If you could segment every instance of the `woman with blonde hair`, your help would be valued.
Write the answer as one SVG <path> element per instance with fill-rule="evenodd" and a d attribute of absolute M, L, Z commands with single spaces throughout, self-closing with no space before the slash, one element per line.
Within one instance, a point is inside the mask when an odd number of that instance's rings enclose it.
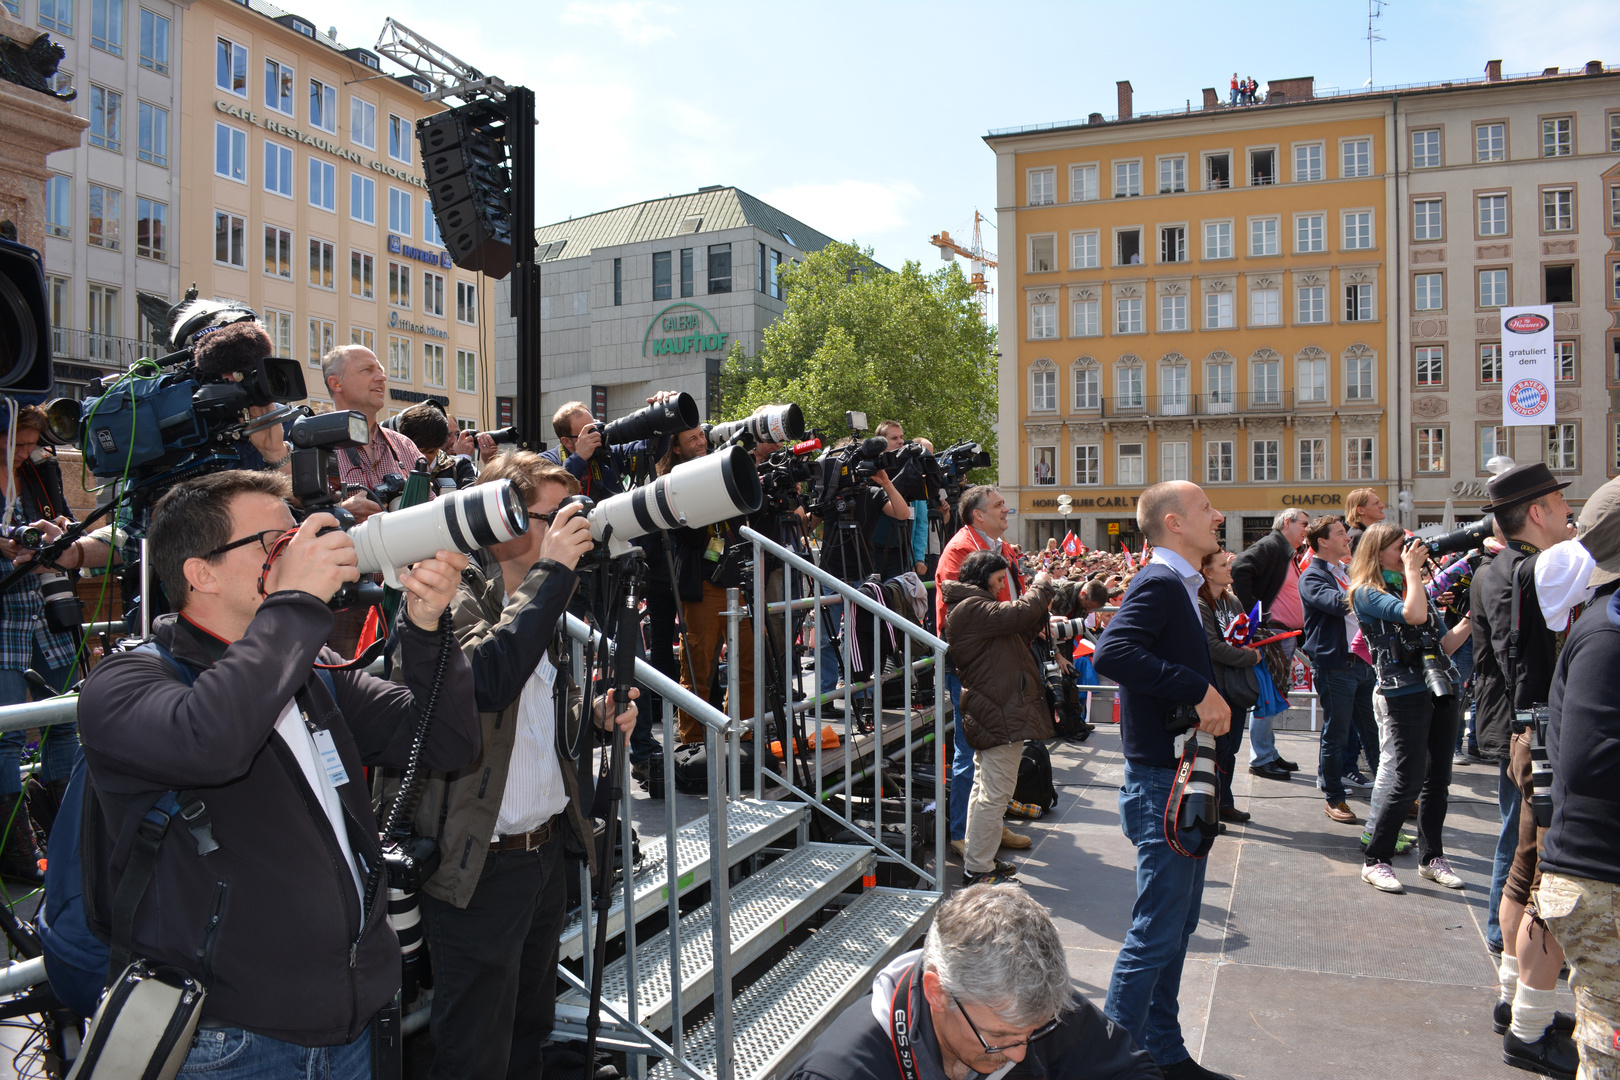
<path fill-rule="evenodd" d="M 1425 590 L 1421 573 L 1430 551 L 1416 538 L 1406 542 L 1404 529 L 1381 521 L 1368 527 L 1349 567 L 1349 599 L 1373 657 L 1377 678 L 1373 703 L 1390 752 L 1380 769 L 1390 769 L 1391 782 L 1373 790 L 1370 835 L 1361 879 L 1382 891 L 1397 893 L 1405 891 L 1390 867 L 1401 825 L 1414 801 L 1419 801 L 1420 875 L 1452 889 L 1464 884 L 1448 865 L 1441 837 L 1445 818 L 1460 704 L 1461 680 L 1450 656 L 1472 632 L 1467 618 L 1448 631 Z"/>

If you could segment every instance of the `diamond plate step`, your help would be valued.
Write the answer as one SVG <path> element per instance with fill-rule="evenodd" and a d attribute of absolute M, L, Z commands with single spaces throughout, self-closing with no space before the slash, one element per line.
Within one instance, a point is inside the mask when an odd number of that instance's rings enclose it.
<path fill-rule="evenodd" d="M 727 803 L 728 865 L 735 865 L 798 827 L 809 811 L 804 803 L 746 799 Z M 634 873 L 634 909 L 637 922 L 666 904 L 666 836 L 643 833 L 639 841 L 644 860 Z M 709 821 L 705 815 L 681 827 L 677 832 L 676 883 L 681 896 L 709 880 Z M 583 912 L 575 912 L 562 930 L 558 957 L 567 961 L 583 957 Z M 617 890 L 608 918 L 609 939 L 622 933 L 624 922 L 623 890 Z"/>
<path fill-rule="evenodd" d="M 793 850 L 739 883 L 731 892 L 731 970 L 739 972 L 862 876 L 872 873 L 876 861 L 871 849 L 850 845 L 813 843 Z M 638 1020 L 651 1030 L 667 1030 L 673 1025 L 668 928 L 640 944 L 636 950 Z M 683 1012 L 710 998 L 713 985 L 712 905 L 706 904 L 680 918 L 680 974 Z M 627 971 L 623 957 L 609 965 L 603 975 L 603 1003 L 628 1016 Z M 563 1020 L 576 1020 L 582 1027 L 588 996 L 573 990 L 558 1000 L 559 1031 L 566 1026 Z"/>
<path fill-rule="evenodd" d="M 874 972 L 914 945 L 929 923 L 938 899 L 937 894 L 873 888 L 862 895 L 733 1000 L 733 1080 L 768 1080 L 796 1061 L 849 1004 L 869 991 Z M 715 1073 L 714 1033 L 712 1018 L 686 1032 L 684 1049 L 687 1060 L 707 1076 Z M 685 1075 L 667 1061 L 660 1061 L 649 1075 L 657 1080 L 678 1080 Z"/>

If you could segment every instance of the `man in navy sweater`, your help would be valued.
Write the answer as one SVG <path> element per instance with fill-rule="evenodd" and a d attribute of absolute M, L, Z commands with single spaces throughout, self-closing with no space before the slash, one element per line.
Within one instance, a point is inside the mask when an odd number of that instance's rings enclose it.
<path fill-rule="evenodd" d="M 1104 1012 L 1150 1053 L 1168 1080 L 1230 1080 L 1203 1068 L 1189 1056 L 1178 1022 L 1179 985 L 1188 942 L 1198 922 L 1206 861 L 1175 853 L 1165 833 L 1166 804 L 1172 797 L 1177 763 L 1168 722 L 1178 706 L 1195 706 L 1199 729 L 1217 737 L 1230 728 L 1231 710 L 1213 684 L 1213 670 L 1197 604 L 1202 558 L 1220 550 L 1223 516 L 1195 483 L 1179 481 L 1158 484 L 1144 491 L 1137 506 L 1137 524 L 1154 551 L 1151 562 L 1132 581 L 1119 609 L 1099 640 L 1092 660 L 1097 671 L 1121 684 L 1121 732 L 1126 770 L 1119 798 L 1122 829 L 1137 849 L 1137 891 L 1131 926 L 1113 971 Z"/>

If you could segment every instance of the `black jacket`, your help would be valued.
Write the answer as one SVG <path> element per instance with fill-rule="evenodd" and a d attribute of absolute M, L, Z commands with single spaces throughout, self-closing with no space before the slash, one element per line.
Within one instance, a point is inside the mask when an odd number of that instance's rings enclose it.
<path fill-rule="evenodd" d="M 338 787 L 354 852 L 363 869 L 379 864 L 378 831 L 361 765 L 404 765 L 421 700 L 430 688 L 443 639 L 401 620 L 403 687 L 352 671 L 335 671 L 336 703 L 312 668 L 318 656 L 339 660 L 322 646 L 332 629 L 332 611 L 308 593 L 284 590 L 266 599 L 242 638 L 229 646 L 171 615 L 159 621 L 154 636 L 200 675 L 189 689 L 164 657 L 141 651 L 117 653 L 98 664 L 83 687 L 77 718 L 91 782 L 114 842 L 108 884 L 115 890 L 129 856 L 135 824 L 154 794 L 173 789 L 196 790 L 208 809 L 219 850 L 201 858 L 187 829 L 168 831 L 133 928 L 135 954 L 185 969 L 210 987 L 203 1017 L 308 1047 L 352 1043 L 401 985 L 399 942 L 386 921 L 386 890 L 381 889 L 363 921 L 354 882 L 320 802 L 286 743 L 273 730 L 285 707 L 301 688 L 309 697 L 316 723 L 330 731 L 350 781 Z M 478 752 L 479 731 L 470 672 L 461 651 L 452 645 L 424 759 L 435 768 L 462 766 Z"/>
<path fill-rule="evenodd" d="M 1550 695 L 1551 717 L 1547 752 L 1553 771 L 1553 821 L 1547 832 L 1541 864 L 1544 871 L 1620 884 L 1620 834 L 1614 827 L 1620 816 L 1620 704 L 1614 691 L 1614 672 L 1620 668 L 1620 606 L 1612 589 L 1599 595 L 1575 623 L 1557 663 Z"/>
<path fill-rule="evenodd" d="M 1349 611 L 1348 591 L 1334 576 L 1328 563 L 1319 557 L 1313 557 L 1311 564 L 1300 577 L 1299 589 L 1304 619 L 1304 632 L 1300 647 L 1318 670 L 1342 670 L 1351 666 L 1356 659 L 1350 651 L 1345 618 Z"/>
<path fill-rule="evenodd" d="M 1296 552 L 1280 531 L 1274 529 L 1238 555 L 1233 565 L 1233 589 L 1245 611 L 1251 611 L 1257 599 L 1264 607 L 1263 613 L 1268 620 L 1271 616 L 1271 606 L 1286 579 L 1288 565 Z"/>
<path fill-rule="evenodd" d="M 1480 754 L 1488 760 L 1507 761 L 1515 709 L 1525 709 L 1548 701 L 1557 657 L 1555 633 L 1547 628 L 1542 616 L 1532 568 L 1525 557 L 1537 549 L 1518 541 L 1510 541 L 1506 548 L 1475 571 L 1470 588 L 1477 735 Z M 1521 586 L 1518 653 L 1518 686 L 1510 686 L 1508 656 L 1513 582 L 1516 575 Z"/>

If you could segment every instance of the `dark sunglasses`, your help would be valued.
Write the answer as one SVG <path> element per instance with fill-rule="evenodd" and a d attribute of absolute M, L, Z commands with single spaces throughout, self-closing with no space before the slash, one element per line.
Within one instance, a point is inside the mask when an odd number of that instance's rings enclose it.
<path fill-rule="evenodd" d="M 953 995 L 951 999 L 954 1005 L 964 1018 L 970 1029 L 981 1044 L 985 1053 L 993 1055 L 1021 1047 L 1052 1033 L 1060 1023 L 1061 1017 L 1056 1017 L 1034 1030 L 1027 1038 L 997 1046 L 988 1044 L 959 1000 Z"/>
<path fill-rule="evenodd" d="M 264 554 L 269 555 L 275 542 L 285 535 L 290 530 L 280 529 L 270 529 L 238 539 L 206 553 L 203 557 L 210 560 L 236 549 L 256 542 L 260 544 Z"/>

